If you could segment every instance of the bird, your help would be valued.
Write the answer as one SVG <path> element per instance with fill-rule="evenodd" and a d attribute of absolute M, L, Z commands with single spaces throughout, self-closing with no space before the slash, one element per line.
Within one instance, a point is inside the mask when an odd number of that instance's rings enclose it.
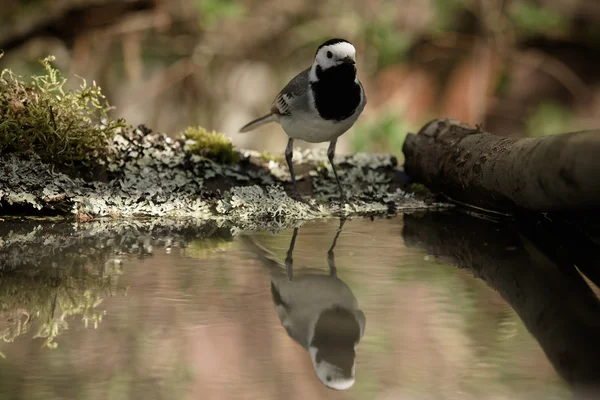
<path fill-rule="evenodd" d="M 258 243 L 250 236 L 242 236 L 242 241 L 270 271 L 270 285 L 271 295 L 279 320 L 289 336 L 309 353 L 315 373 L 323 385 L 334 390 L 347 390 L 355 384 L 355 362 L 356 348 L 364 333 L 366 324 L 366 318 L 350 288 L 338 278 L 333 251 L 343 225 L 343 219 L 328 253 L 329 275 L 315 269 L 303 269 L 299 276 L 293 277 L 293 251 L 299 228 L 294 228 L 285 263 L 281 263 L 273 253 Z"/>
<path fill-rule="evenodd" d="M 327 154 L 339 189 L 341 202 L 345 202 L 346 198 L 334 162 L 337 139 L 354 125 L 367 104 L 367 98 L 362 84 L 357 76 L 356 59 L 356 49 L 349 41 L 339 38 L 333 38 L 322 43 L 317 49 L 311 66 L 298 73 L 274 98 L 269 113 L 246 124 L 240 129 L 240 133 L 247 132 L 270 122 L 278 122 L 289 137 L 285 151 L 285 157 L 290 173 L 293 186 L 293 199 L 301 200 L 292 163 L 294 139 L 312 143 L 330 142 Z"/>

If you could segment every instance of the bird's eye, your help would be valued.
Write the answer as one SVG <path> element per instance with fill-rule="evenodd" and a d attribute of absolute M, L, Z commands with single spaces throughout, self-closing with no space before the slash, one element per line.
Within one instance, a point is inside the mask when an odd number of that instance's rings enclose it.
<path fill-rule="evenodd" d="M 334 57 L 333 56 L 332 52 L 330 51 L 327 52 L 327 57 L 330 58 Z"/>
<path fill-rule="evenodd" d="M 332 377 L 331 376 L 327 376 L 326 379 L 329 383 L 332 379 Z"/>

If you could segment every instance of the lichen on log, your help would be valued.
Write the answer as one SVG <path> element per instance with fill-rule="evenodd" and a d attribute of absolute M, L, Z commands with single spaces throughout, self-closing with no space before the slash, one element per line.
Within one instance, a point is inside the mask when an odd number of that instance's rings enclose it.
<path fill-rule="evenodd" d="M 450 119 L 441 119 L 429 122 L 416 134 L 409 134 L 403 147 L 405 158 L 405 171 L 414 180 L 424 184 L 433 191 L 442 193 L 455 200 L 488 209 L 506 211 L 521 209 L 537 211 L 578 210 L 600 208 L 600 156 L 600 131 L 585 131 L 533 138 L 508 138 L 495 135 Z"/>

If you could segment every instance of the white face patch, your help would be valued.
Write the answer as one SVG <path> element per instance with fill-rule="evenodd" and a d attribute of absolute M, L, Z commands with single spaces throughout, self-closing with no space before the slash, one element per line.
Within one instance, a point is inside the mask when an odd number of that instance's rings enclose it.
<path fill-rule="evenodd" d="M 323 360 L 317 364 L 316 357 L 318 349 L 310 345 L 309 351 L 313 364 L 314 369 L 319 380 L 326 386 L 335 390 L 346 390 L 353 386 L 355 382 L 355 366 L 352 367 L 351 377 L 344 377 L 339 368 Z"/>
<path fill-rule="evenodd" d="M 313 76 L 315 67 L 317 64 L 321 69 L 325 70 L 334 66 L 342 64 L 344 59 L 350 58 L 356 62 L 356 51 L 354 46 L 347 42 L 341 42 L 323 47 L 317 52 L 313 65 L 311 69 L 311 80 L 315 80 Z"/>

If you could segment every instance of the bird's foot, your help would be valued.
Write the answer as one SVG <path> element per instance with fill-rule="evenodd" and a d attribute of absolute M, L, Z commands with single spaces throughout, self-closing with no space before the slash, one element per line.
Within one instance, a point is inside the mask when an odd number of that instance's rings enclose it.
<path fill-rule="evenodd" d="M 339 196 L 338 201 L 339 201 L 341 206 L 343 206 L 348 203 L 348 200 L 344 192 L 341 192 Z"/>
<path fill-rule="evenodd" d="M 302 197 L 299 192 L 295 191 L 290 197 L 296 201 L 297 201 L 308 206 L 310 209 L 314 210 L 318 210 L 318 205 L 314 203 L 312 203 L 308 200 L 303 198 Z"/>
<path fill-rule="evenodd" d="M 304 199 L 303 199 L 298 190 L 294 190 L 291 195 L 290 197 L 296 201 L 308 204 L 308 201 Z"/>

